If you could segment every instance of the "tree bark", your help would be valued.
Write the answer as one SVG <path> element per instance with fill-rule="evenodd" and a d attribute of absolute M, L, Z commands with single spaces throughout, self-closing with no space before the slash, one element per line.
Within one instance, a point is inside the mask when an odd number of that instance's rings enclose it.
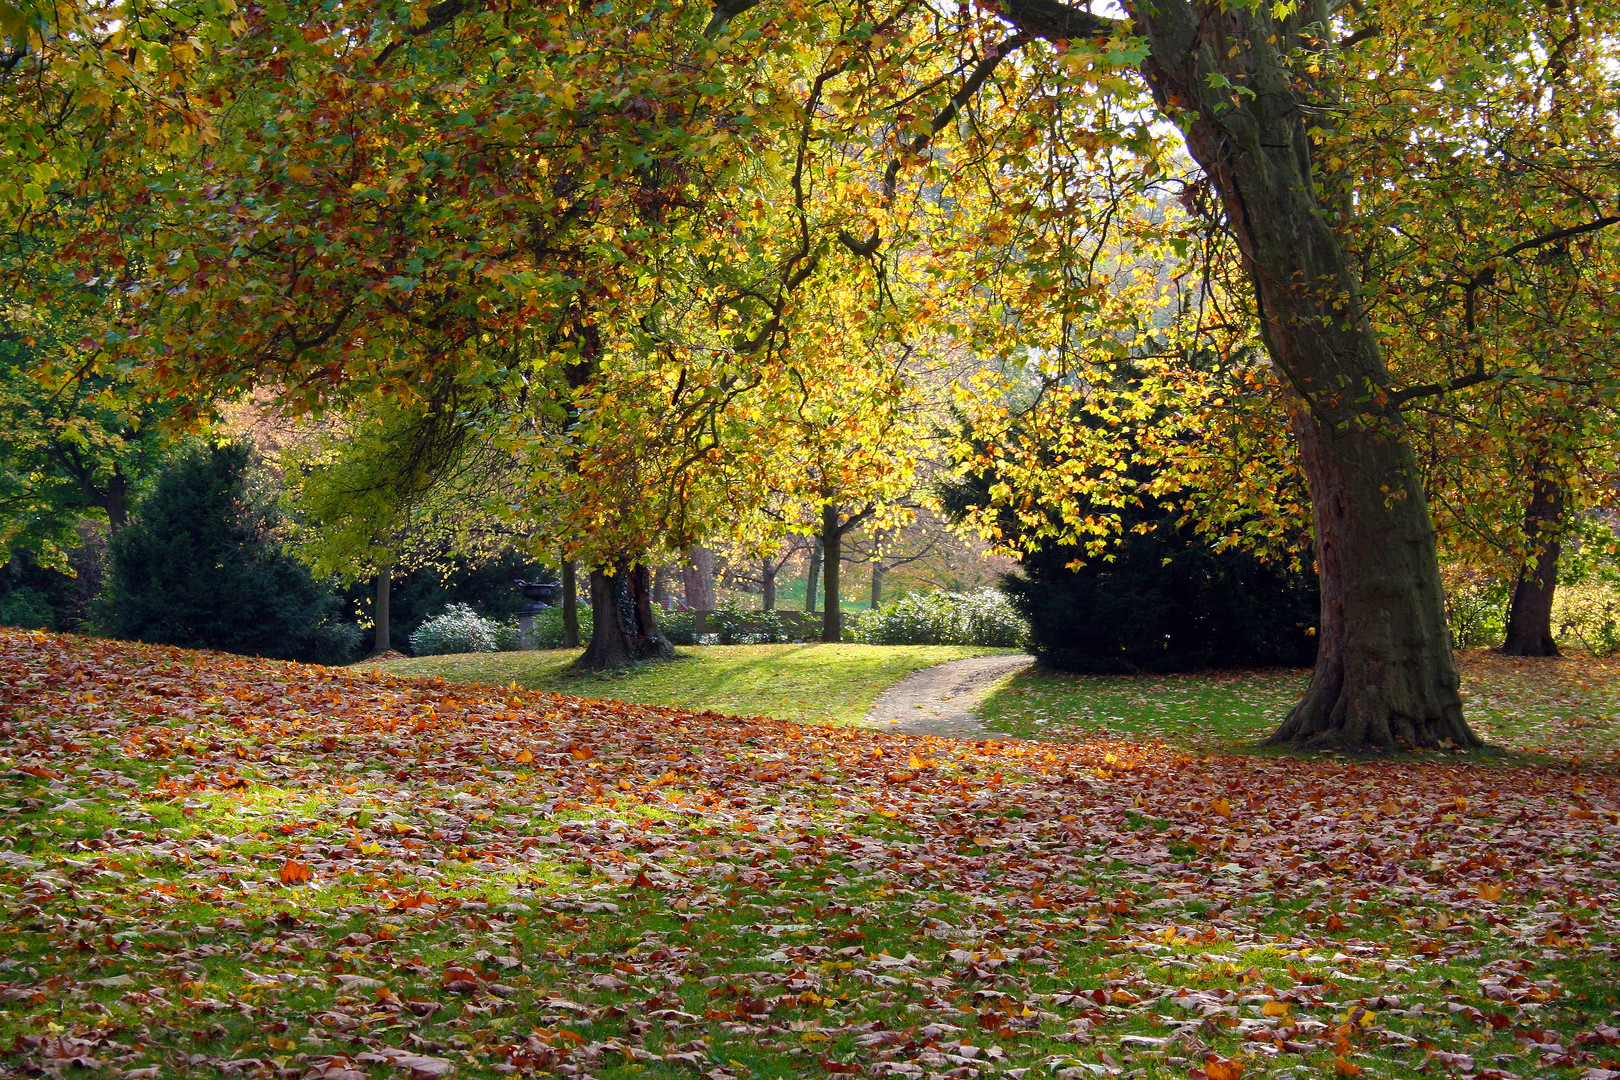
<path fill-rule="evenodd" d="M 685 599 L 689 609 L 708 612 L 715 610 L 714 574 L 713 551 L 705 546 L 693 546 L 688 551 L 688 562 L 681 569 Z"/>
<path fill-rule="evenodd" d="M 881 607 L 885 572 L 884 566 L 879 562 L 874 562 L 872 566 L 870 608 L 875 610 Z"/>
<path fill-rule="evenodd" d="M 564 560 L 561 568 L 562 614 L 563 644 L 565 648 L 575 648 L 580 646 L 578 607 L 577 563 L 573 560 Z"/>
<path fill-rule="evenodd" d="M 777 568 L 773 559 L 768 557 L 761 561 L 762 577 L 762 611 L 775 611 L 776 601 L 776 584 Z"/>
<path fill-rule="evenodd" d="M 1509 656 L 1553 657 L 1561 655 L 1552 632 L 1552 609 L 1557 583 L 1557 570 L 1568 500 L 1568 490 L 1551 471 L 1538 470 L 1533 481 L 1531 497 L 1526 509 L 1524 529 L 1531 553 L 1517 575 L 1509 609 L 1505 639 L 1500 651 Z"/>
<path fill-rule="evenodd" d="M 841 641 L 841 587 L 840 580 L 842 531 L 839 526 L 840 507 L 829 502 L 822 507 L 821 545 L 823 561 L 824 599 L 823 622 L 821 640 L 825 643 L 837 643 Z"/>
<path fill-rule="evenodd" d="M 805 613 L 812 613 L 817 610 L 816 605 L 816 596 L 821 568 L 822 554 L 822 542 L 819 534 L 815 539 L 810 555 L 806 583 L 806 589 L 804 609 Z"/>
<path fill-rule="evenodd" d="M 1409 438 L 1378 342 L 1366 318 L 1355 267 L 1335 228 L 1350 228 L 1348 200 L 1332 201 L 1333 177 L 1314 166 L 1311 130 L 1332 88 L 1310 85 L 1288 51 L 1311 40 L 1307 27 L 1329 24 L 1326 0 L 1306 0 L 1280 19 L 1271 5 L 1214 5 L 1178 0 L 1138 0 L 1127 5 L 1150 43 L 1143 71 L 1164 114 L 1177 124 L 1218 196 L 1255 291 L 1264 343 L 1294 394 L 1292 418 L 1311 495 L 1322 603 L 1319 656 L 1310 684 L 1270 741 L 1363 748 L 1478 746 L 1483 743 L 1464 720 L 1444 609 L 1435 538 Z"/>
<path fill-rule="evenodd" d="M 614 564 L 612 574 L 594 568 L 589 575 L 593 618 L 592 637 L 586 649 L 574 663 L 575 668 L 596 671 L 621 669 L 649 659 L 664 659 L 673 656 L 673 648 L 658 628 L 651 597 L 650 576 L 645 564 L 626 558 Z"/>
<path fill-rule="evenodd" d="M 382 654 L 390 651 L 390 618 L 391 566 L 384 566 L 379 568 L 376 575 L 374 601 L 374 618 L 375 626 L 373 654 Z"/>

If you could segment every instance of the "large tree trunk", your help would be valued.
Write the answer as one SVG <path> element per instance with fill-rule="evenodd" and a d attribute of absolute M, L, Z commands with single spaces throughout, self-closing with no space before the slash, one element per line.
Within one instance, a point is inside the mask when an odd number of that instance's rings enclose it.
<path fill-rule="evenodd" d="M 1552 609 L 1557 581 L 1557 570 L 1567 507 L 1567 490 L 1555 474 L 1537 469 L 1523 527 L 1532 553 L 1518 573 L 1510 604 L 1505 640 L 1500 652 L 1512 656 L 1552 657 L 1560 655 L 1552 630 Z"/>
<path fill-rule="evenodd" d="M 390 651 L 390 615 L 391 567 L 383 566 L 377 571 L 375 584 L 374 613 L 375 628 L 373 654 L 381 654 Z"/>
<path fill-rule="evenodd" d="M 768 557 L 761 560 L 762 578 L 762 611 L 774 611 L 776 604 L 776 583 L 777 567 L 773 558 Z"/>
<path fill-rule="evenodd" d="M 810 555 L 806 581 L 806 587 L 804 611 L 810 613 L 817 611 L 816 598 L 822 559 L 822 542 L 819 534 L 815 539 Z"/>
<path fill-rule="evenodd" d="M 694 546 L 688 550 L 688 561 L 681 570 L 686 603 L 689 609 L 706 612 L 715 610 L 714 573 L 713 550 L 702 546 Z"/>
<path fill-rule="evenodd" d="M 1309 44 L 1315 23 L 1328 26 L 1325 0 L 1307 0 L 1281 19 L 1270 4 L 1219 6 L 1182 0 L 1138 0 L 1128 5 L 1150 44 L 1143 70 L 1163 112 L 1176 123 L 1218 195 L 1253 285 L 1267 350 L 1295 395 L 1293 421 L 1311 494 L 1322 599 L 1319 658 L 1306 694 L 1271 737 L 1271 741 L 1361 747 L 1482 745 L 1463 719 L 1458 679 L 1446 624 L 1434 532 L 1407 433 L 1375 335 L 1366 320 L 1354 265 L 1334 228 L 1349 228 L 1349 202 L 1323 203 L 1317 193 L 1332 190 L 1332 177 L 1313 165 L 1312 128 L 1331 89 L 1309 84 L 1287 51 Z"/>
<path fill-rule="evenodd" d="M 644 660 L 670 658 L 674 649 L 659 631 L 651 598 L 650 575 L 645 565 L 627 558 L 616 563 L 611 574 L 593 569 L 589 575 L 593 618 L 592 638 L 573 666 L 585 670 L 600 671 L 626 668 Z"/>
<path fill-rule="evenodd" d="M 564 560 L 561 571 L 563 642 L 564 648 L 574 648 L 580 645 L 578 609 L 577 563 L 573 560 Z"/>
<path fill-rule="evenodd" d="M 841 546 L 842 532 L 839 527 L 840 508 L 836 505 L 828 503 L 822 509 L 821 547 L 823 560 L 824 598 L 823 623 L 821 639 L 824 643 L 837 643 L 841 641 L 840 594 Z"/>

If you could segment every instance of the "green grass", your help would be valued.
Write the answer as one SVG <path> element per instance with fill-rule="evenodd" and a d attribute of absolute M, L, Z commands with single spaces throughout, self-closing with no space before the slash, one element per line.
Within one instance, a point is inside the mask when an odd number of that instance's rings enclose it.
<path fill-rule="evenodd" d="M 993 689 L 978 713 L 991 730 L 1033 739 L 1150 738 L 1201 751 L 1238 749 L 1270 733 L 1304 689 L 1310 676 L 1306 669 L 1224 671 L 1177 675 L 1085 676 L 1031 669 L 1016 674 Z M 1483 649 L 1458 653 L 1465 708 L 1470 722 L 1492 745 L 1519 753 L 1565 759 L 1620 753 L 1620 660 L 1583 658 L 1527 659 L 1501 657 Z"/>
<path fill-rule="evenodd" d="M 578 650 L 458 654 L 376 662 L 363 665 L 403 676 L 437 676 L 453 682 L 506 686 L 514 682 L 525 688 L 582 697 L 677 707 L 741 716 L 762 715 L 792 721 L 844 724 L 860 722 L 883 691 L 913 671 L 952 660 L 1011 651 L 967 646 L 796 645 L 713 646 L 681 650 L 672 662 L 647 664 L 630 670 L 596 675 L 569 671 Z"/>

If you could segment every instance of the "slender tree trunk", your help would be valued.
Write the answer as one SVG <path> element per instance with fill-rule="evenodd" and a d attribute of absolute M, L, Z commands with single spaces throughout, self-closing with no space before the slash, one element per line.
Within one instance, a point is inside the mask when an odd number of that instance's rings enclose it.
<path fill-rule="evenodd" d="M 373 654 L 381 654 L 390 651 L 390 616 L 391 566 L 382 566 L 377 571 L 375 583 L 374 606 L 374 618 L 375 626 Z"/>
<path fill-rule="evenodd" d="M 115 469 L 107 485 L 103 507 L 108 516 L 110 534 L 116 534 L 128 524 L 128 482 L 121 470 Z"/>
<path fill-rule="evenodd" d="M 659 566 L 654 573 L 652 589 L 653 602 L 658 606 L 667 610 L 671 602 L 669 583 L 671 574 L 668 566 Z"/>
<path fill-rule="evenodd" d="M 1316 165 L 1311 131 L 1332 87 L 1311 85 L 1289 53 L 1329 23 L 1326 0 L 1305 0 L 1290 10 L 1263 5 L 1214 5 L 1178 0 L 1132 0 L 1127 5 L 1148 38 L 1149 55 L 1142 68 L 1163 113 L 1179 126 L 1220 201 L 1255 291 L 1263 340 L 1294 395 L 1293 424 L 1311 494 L 1322 602 L 1319 658 L 1306 694 L 1271 737 L 1271 741 L 1365 747 L 1482 745 L 1463 719 L 1459 683 L 1446 625 L 1435 538 L 1413 452 L 1378 342 L 1366 319 L 1355 267 L 1336 229 L 1350 229 L 1350 202 L 1333 196 L 1335 177 Z"/>
<path fill-rule="evenodd" d="M 564 648 L 574 648 L 580 645 L 578 605 L 577 565 L 574 560 L 564 560 L 561 571 L 563 642 Z"/>
<path fill-rule="evenodd" d="M 702 546 L 694 546 L 688 550 L 688 562 L 681 570 L 686 603 L 690 609 L 707 612 L 715 609 L 713 550 Z"/>
<path fill-rule="evenodd" d="M 1552 630 L 1552 609 L 1557 581 L 1557 570 L 1568 499 L 1567 489 L 1552 472 L 1538 470 L 1533 483 L 1531 497 L 1526 510 L 1524 530 L 1532 553 L 1518 573 L 1510 604 L 1505 641 L 1500 651 L 1505 655 L 1551 657 L 1560 655 Z"/>
<path fill-rule="evenodd" d="M 836 643 L 841 641 L 840 595 L 841 545 L 842 533 L 839 527 L 840 508 L 832 503 L 822 507 L 822 530 L 821 543 L 823 554 L 824 600 L 823 623 L 821 639 L 824 643 Z"/>
<path fill-rule="evenodd" d="M 819 535 L 815 539 L 810 555 L 806 583 L 806 589 L 804 609 L 805 613 L 812 613 L 817 610 L 816 603 L 817 590 L 821 568 L 822 554 L 822 541 Z"/>
<path fill-rule="evenodd" d="M 886 571 L 883 565 L 879 562 L 874 562 L 872 567 L 870 608 L 874 610 L 878 609 L 882 602 L 884 579 Z"/>
<path fill-rule="evenodd" d="M 579 669 L 598 671 L 624 668 L 645 660 L 670 658 L 674 649 L 659 630 L 651 597 L 651 576 L 643 563 L 622 558 L 614 565 L 612 574 L 597 569 L 590 572 L 590 588 L 593 617 L 592 637 L 586 649 L 573 665 Z"/>
<path fill-rule="evenodd" d="M 776 582 L 777 568 L 773 558 L 764 558 L 761 563 L 763 588 L 762 605 L 762 611 L 774 611 L 776 604 Z"/>

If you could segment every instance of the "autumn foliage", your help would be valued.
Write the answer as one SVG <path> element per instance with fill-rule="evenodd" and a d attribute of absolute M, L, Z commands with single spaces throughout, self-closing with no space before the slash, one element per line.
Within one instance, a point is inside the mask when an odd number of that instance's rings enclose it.
<path fill-rule="evenodd" d="M 1162 744 L 960 742 L 738 718 L 32 633 L 0 631 L 0 764 L 7 821 L 0 884 L 9 947 L 0 963 L 0 1069 L 34 1074 L 87 1065 L 133 1076 L 218 1075 L 322 1077 L 563 1074 L 754 1075 L 981 1076 L 1020 1068 L 1070 1078 L 1131 1073 L 1208 1079 L 1296 1072 L 1612 1078 L 1620 1067 L 1614 996 L 1620 791 L 1611 762 L 1532 770 L 1448 760 L 1380 764 L 1189 754 Z"/>

